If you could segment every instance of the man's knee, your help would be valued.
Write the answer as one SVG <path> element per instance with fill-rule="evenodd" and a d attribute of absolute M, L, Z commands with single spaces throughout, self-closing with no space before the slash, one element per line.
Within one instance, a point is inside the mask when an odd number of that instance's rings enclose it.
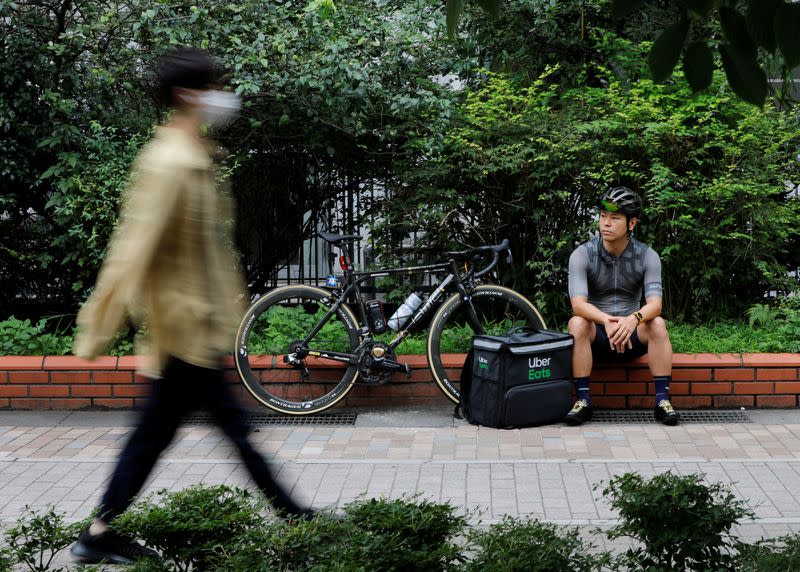
<path fill-rule="evenodd" d="M 573 316 L 568 323 L 568 332 L 577 339 L 590 339 L 591 334 L 594 324 L 584 318 L 577 316 Z"/>
<path fill-rule="evenodd" d="M 659 316 L 654 318 L 647 323 L 649 341 L 665 341 L 669 339 L 669 336 L 665 320 Z"/>

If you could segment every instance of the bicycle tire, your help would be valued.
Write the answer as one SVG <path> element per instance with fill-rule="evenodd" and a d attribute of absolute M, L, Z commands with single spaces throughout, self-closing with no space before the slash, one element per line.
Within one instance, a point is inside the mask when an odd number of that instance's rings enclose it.
<path fill-rule="evenodd" d="M 302 368 L 283 363 L 283 356 L 289 353 L 289 344 L 303 339 L 332 304 L 331 293 L 321 288 L 299 285 L 290 285 L 275 289 L 258 299 L 246 312 L 238 328 L 235 346 L 235 363 L 241 380 L 251 395 L 264 406 L 277 412 L 292 415 L 307 415 L 323 411 L 333 406 L 346 396 L 358 376 L 358 366 L 319 357 L 308 356 L 301 362 L 309 376 L 304 378 Z M 359 343 L 358 321 L 349 308 L 343 304 L 325 326 L 310 342 L 324 344 L 313 349 L 354 353 Z"/>
<path fill-rule="evenodd" d="M 465 319 L 465 312 L 461 311 L 464 304 L 459 294 L 455 294 L 444 302 L 432 319 L 427 339 L 427 361 L 435 382 L 446 397 L 455 403 L 459 402 L 460 395 L 455 376 L 459 375 L 463 365 L 463 358 L 448 357 L 445 364 L 441 352 L 443 335 L 448 327 L 459 334 L 467 346 L 473 334 L 471 326 L 466 330 Z M 501 321 L 489 322 L 497 325 L 498 333 L 516 325 L 526 325 L 541 329 L 546 327 L 544 319 L 536 307 L 521 294 L 511 289 L 496 285 L 487 284 L 478 286 L 469 294 L 480 320 L 496 319 L 497 315 L 502 312 L 504 307 L 514 309 L 507 312 L 508 318 Z M 449 369 L 454 375 L 449 374 Z"/>

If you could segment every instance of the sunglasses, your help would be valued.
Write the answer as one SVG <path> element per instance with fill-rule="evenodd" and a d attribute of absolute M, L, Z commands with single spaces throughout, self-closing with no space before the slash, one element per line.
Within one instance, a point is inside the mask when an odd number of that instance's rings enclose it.
<path fill-rule="evenodd" d="M 609 212 L 619 212 L 621 209 L 617 204 L 608 200 L 602 199 L 600 201 L 600 208 Z"/>

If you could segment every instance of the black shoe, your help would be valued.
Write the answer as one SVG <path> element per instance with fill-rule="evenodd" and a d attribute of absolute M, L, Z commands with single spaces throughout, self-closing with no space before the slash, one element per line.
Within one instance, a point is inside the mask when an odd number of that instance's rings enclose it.
<path fill-rule="evenodd" d="M 76 542 L 70 549 L 71 554 L 82 563 L 90 563 L 132 564 L 134 561 L 147 558 L 159 558 L 158 553 L 151 549 L 129 539 L 112 530 L 96 535 L 91 535 L 87 529 L 81 534 Z"/>
<path fill-rule="evenodd" d="M 660 421 L 665 425 L 672 426 L 677 425 L 680 419 L 680 415 L 676 412 L 668 399 L 661 399 L 654 409 L 654 414 L 656 421 Z"/>
<path fill-rule="evenodd" d="M 575 403 L 572 409 L 566 416 L 564 420 L 567 424 L 575 426 L 580 425 L 587 421 L 591 420 L 593 415 L 593 410 L 592 406 L 588 404 L 586 400 L 580 399 L 575 402 Z"/>

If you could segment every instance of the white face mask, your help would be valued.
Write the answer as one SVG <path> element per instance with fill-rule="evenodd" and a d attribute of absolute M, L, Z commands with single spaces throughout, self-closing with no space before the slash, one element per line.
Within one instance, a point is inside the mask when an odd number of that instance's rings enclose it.
<path fill-rule="evenodd" d="M 228 91 L 214 90 L 204 90 L 191 97 L 195 102 L 200 104 L 196 111 L 203 122 L 213 127 L 222 127 L 230 123 L 235 116 L 237 112 L 241 107 L 241 100 L 237 94 Z"/>

